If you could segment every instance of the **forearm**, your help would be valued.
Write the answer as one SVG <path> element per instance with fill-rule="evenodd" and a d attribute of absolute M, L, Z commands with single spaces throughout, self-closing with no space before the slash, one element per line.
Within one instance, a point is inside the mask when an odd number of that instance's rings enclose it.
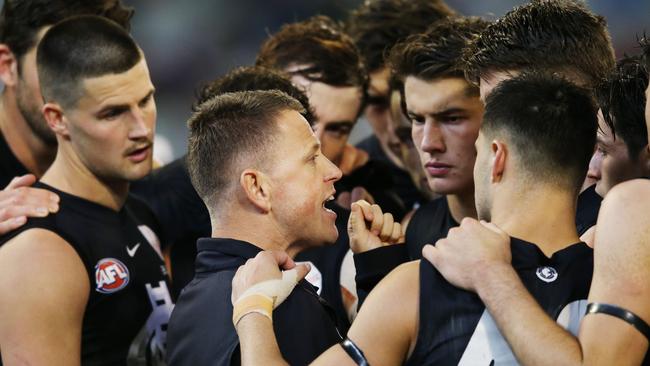
<path fill-rule="evenodd" d="M 386 246 L 360 253 L 354 254 L 354 259 L 356 271 L 356 275 L 355 280 L 357 288 L 357 294 L 359 299 L 358 308 L 360 308 L 367 296 L 372 290 L 387 274 L 400 265 L 409 261 L 408 254 L 405 244 L 398 244 L 394 245 Z"/>
<path fill-rule="evenodd" d="M 522 365 L 582 365 L 582 352 L 578 340 L 560 326 L 545 313 L 523 285 L 514 269 L 509 266 L 493 266 L 479 275 L 480 280 L 477 286 L 477 291 L 518 360 Z"/>
<path fill-rule="evenodd" d="M 252 313 L 244 316 L 238 323 L 236 328 L 240 340 L 241 366 L 256 365 L 260 365 L 281 366 L 288 365 L 284 360 L 280 352 L 278 344 L 275 336 L 272 322 L 269 318 L 257 313 Z"/>

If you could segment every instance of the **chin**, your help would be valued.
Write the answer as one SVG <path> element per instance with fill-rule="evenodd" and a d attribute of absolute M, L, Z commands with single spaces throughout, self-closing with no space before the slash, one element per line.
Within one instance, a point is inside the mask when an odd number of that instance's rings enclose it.
<path fill-rule="evenodd" d="M 139 168 L 141 169 L 134 170 L 125 174 L 125 179 L 130 182 L 136 181 L 141 179 L 145 177 L 151 173 L 152 169 L 149 165 Z"/>
<path fill-rule="evenodd" d="M 323 245 L 327 246 L 335 244 L 339 236 L 338 229 L 334 227 L 327 234 L 322 236 L 322 240 L 319 241 L 319 246 L 323 246 Z"/>

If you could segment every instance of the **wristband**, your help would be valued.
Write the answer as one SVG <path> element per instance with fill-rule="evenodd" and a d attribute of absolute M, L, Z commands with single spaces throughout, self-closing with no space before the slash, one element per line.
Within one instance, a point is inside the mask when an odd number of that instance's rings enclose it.
<path fill-rule="evenodd" d="M 650 326 L 642 319 L 633 313 L 623 308 L 614 305 L 599 303 L 591 303 L 587 305 L 586 315 L 598 313 L 606 314 L 620 319 L 628 323 L 633 326 L 645 336 L 650 342 Z"/>
<path fill-rule="evenodd" d="M 272 321 L 273 299 L 267 296 L 259 294 L 253 294 L 246 297 L 242 297 L 234 306 L 233 311 L 233 316 L 232 320 L 235 327 L 236 328 L 239 321 L 246 315 L 253 313 L 258 313 L 265 316 Z"/>

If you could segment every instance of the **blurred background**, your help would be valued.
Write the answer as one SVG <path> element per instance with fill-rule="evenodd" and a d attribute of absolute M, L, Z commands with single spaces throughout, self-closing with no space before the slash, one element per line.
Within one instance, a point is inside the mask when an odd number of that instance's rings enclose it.
<path fill-rule="evenodd" d="M 253 64 L 259 44 L 271 33 L 275 32 L 284 23 L 302 20 L 316 14 L 324 14 L 340 20 L 344 19 L 348 11 L 359 5 L 363 0 L 192 0 L 185 1 L 170 0 L 122 0 L 127 4 L 134 7 L 136 11 L 132 23 L 132 33 L 145 52 L 153 80 L 157 90 L 158 121 L 156 151 L 159 160 L 167 162 L 186 153 L 186 121 L 190 115 L 195 94 L 199 87 L 236 66 Z M 587 0 L 588 5 L 593 11 L 606 17 L 617 54 L 636 53 L 636 38 L 646 31 L 650 34 L 650 0 Z M 494 20 L 515 6 L 528 2 L 520 0 L 447 0 L 448 4 L 462 14 L 480 16 Z M 355 142 L 370 132 L 365 121 L 360 121 L 353 132 L 352 141 Z"/>

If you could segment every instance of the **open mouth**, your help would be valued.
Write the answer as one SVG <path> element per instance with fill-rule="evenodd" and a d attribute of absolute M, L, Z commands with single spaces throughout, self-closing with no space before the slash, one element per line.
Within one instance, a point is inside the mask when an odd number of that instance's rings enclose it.
<path fill-rule="evenodd" d="M 325 208 L 326 203 L 329 202 L 334 201 L 334 195 L 332 195 L 330 196 L 322 202 L 322 206 Z"/>
<path fill-rule="evenodd" d="M 330 202 L 335 200 L 333 193 L 332 195 L 322 202 L 322 206 L 324 210 L 328 213 L 332 214 L 336 216 L 336 213 L 332 210 L 326 207 L 326 205 L 329 201 Z"/>

